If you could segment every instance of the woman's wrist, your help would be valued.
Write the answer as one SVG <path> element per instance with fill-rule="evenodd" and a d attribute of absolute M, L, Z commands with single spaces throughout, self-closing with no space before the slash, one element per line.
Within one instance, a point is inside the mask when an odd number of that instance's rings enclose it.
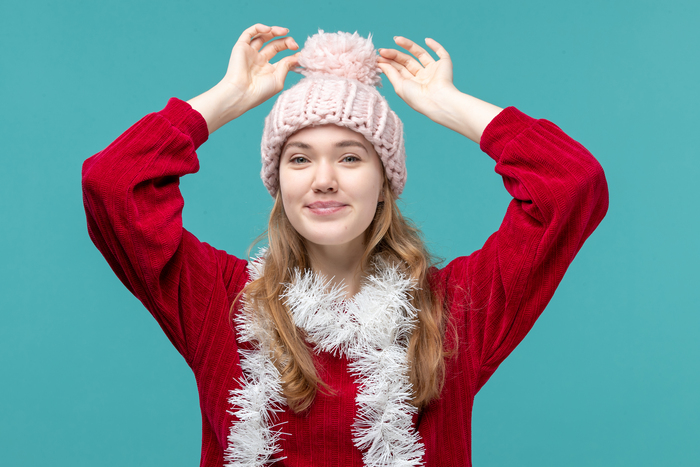
<path fill-rule="evenodd" d="M 242 104 L 242 100 L 243 94 L 228 84 L 221 82 L 204 93 L 197 96 L 187 101 L 193 109 L 198 111 L 206 121 L 210 135 L 215 131 L 227 123 L 241 115 L 247 110 Z"/>
<path fill-rule="evenodd" d="M 478 144 L 485 129 L 488 125 L 503 109 L 474 97 L 466 94 L 454 87 L 445 91 L 442 95 L 435 111 L 428 115 L 432 120 L 465 136 Z"/>

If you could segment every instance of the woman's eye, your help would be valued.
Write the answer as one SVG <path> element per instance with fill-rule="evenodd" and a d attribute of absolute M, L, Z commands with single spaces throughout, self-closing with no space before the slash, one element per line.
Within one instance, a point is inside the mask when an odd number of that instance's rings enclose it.
<path fill-rule="evenodd" d="M 358 157 L 354 155 L 346 155 L 343 159 L 344 162 L 356 162 L 360 160 L 359 157 Z"/>
<path fill-rule="evenodd" d="M 303 163 L 307 162 L 307 159 L 305 157 L 301 156 L 295 156 L 289 161 L 293 164 L 303 164 Z"/>

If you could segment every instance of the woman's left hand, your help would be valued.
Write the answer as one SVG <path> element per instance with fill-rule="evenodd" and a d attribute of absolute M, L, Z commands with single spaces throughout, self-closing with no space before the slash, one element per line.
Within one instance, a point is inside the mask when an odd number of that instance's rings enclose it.
<path fill-rule="evenodd" d="M 452 62 L 448 53 L 438 42 L 426 37 L 426 44 L 438 55 L 439 60 L 434 60 L 430 53 L 411 40 L 397 35 L 394 39 L 397 44 L 411 53 L 415 57 L 394 49 L 379 49 L 380 56 L 378 65 L 393 85 L 396 92 L 410 107 L 434 120 L 449 101 L 450 95 L 457 91 L 453 83 L 453 73 Z"/>
<path fill-rule="evenodd" d="M 394 39 L 398 45 L 412 53 L 415 57 L 393 49 L 381 49 L 378 65 L 393 85 L 396 92 L 409 106 L 436 122 L 465 136 L 478 143 L 486 127 L 502 109 L 472 96 L 460 92 L 453 84 L 453 71 L 451 58 L 445 49 L 435 40 L 426 37 L 426 43 L 440 58 L 436 61 L 426 50 L 406 38 L 397 35 Z"/>

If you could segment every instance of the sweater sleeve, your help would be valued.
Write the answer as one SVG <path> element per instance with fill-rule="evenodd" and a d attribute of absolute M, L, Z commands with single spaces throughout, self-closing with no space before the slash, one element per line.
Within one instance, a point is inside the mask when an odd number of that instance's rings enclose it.
<path fill-rule="evenodd" d="M 496 161 L 495 172 L 502 176 L 505 188 L 513 196 L 499 230 L 490 236 L 481 249 L 468 256 L 455 259 L 436 274 L 439 286 L 447 290 L 446 302 L 461 330 L 460 352 L 473 370 L 474 394 L 482 387 L 500 364 L 524 338 L 549 302 L 576 254 L 606 214 L 608 206 L 608 193 L 605 175 L 598 161 L 582 146 L 549 121 L 533 119 L 511 106 L 500 112 L 487 127 L 481 139 L 481 149 Z"/>
<path fill-rule="evenodd" d="M 163 110 L 145 116 L 104 149 L 84 162 L 82 173 L 83 197 L 90 237 L 121 281 L 150 311 L 173 344 L 191 365 L 206 310 L 211 306 L 213 288 L 222 281 L 222 270 L 231 270 L 230 260 L 240 261 L 198 240 L 182 226 L 182 210 L 184 202 L 179 189 L 179 177 L 199 171 L 196 149 L 209 138 L 205 119 L 186 102 L 172 97 Z"/>

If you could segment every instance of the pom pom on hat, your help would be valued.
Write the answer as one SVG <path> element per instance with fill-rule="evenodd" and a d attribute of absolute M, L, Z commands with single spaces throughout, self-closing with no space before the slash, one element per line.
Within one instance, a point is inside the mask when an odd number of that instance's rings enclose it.
<path fill-rule="evenodd" d="M 302 68 L 293 69 L 307 77 L 319 77 L 325 75 L 333 75 L 357 80 L 367 85 L 381 86 L 381 70 L 378 66 L 377 53 L 371 39 L 371 34 L 366 38 L 359 36 L 357 32 L 351 34 L 346 32 L 326 33 L 319 28 L 319 33 L 308 38 L 299 56 L 298 61 Z"/>
<path fill-rule="evenodd" d="M 347 128 L 364 136 L 373 146 L 381 160 L 392 191 L 398 197 L 402 193 L 407 177 L 402 122 L 390 108 L 387 101 L 375 88 L 381 83 L 378 55 L 371 41 L 371 35 L 367 38 L 345 32 L 327 33 L 319 29 L 318 33 L 308 38 L 299 54 L 299 65 L 292 70 L 303 74 L 304 78 L 280 95 L 266 118 L 261 145 L 262 166 L 261 177 L 270 194 L 274 197 L 278 193 L 280 155 L 288 138 L 296 132 L 306 127 L 332 124 Z"/>

